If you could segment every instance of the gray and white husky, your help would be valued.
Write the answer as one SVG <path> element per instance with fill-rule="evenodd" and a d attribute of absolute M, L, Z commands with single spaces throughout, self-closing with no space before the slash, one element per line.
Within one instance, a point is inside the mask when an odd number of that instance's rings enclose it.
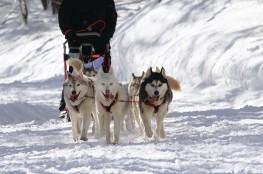
<path fill-rule="evenodd" d="M 156 134 L 155 134 L 157 139 L 161 138 L 165 138 L 165 134 L 163 121 L 168 111 L 168 107 L 173 97 L 172 89 L 175 90 L 180 90 L 179 82 L 172 78 L 169 78 L 169 83 L 164 69 L 163 67 L 160 71 L 159 67 L 155 72 L 153 72 L 151 66 L 147 71 L 141 83 L 139 91 L 139 99 L 140 117 L 144 125 L 145 133 L 148 137 L 152 137 L 153 133 L 151 126 L 151 120 L 154 114 L 156 114 Z M 172 84 L 173 88 L 170 87 L 170 84 Z"/>
<path fill-rule="evenodd" d="M 114 75 L 112 68 L 111 67 L 108 73 L 104 73 L 102 69 L 102 67 L 98 72 L 96 79 L 95 86 L 95 98 L 97 111 L 100 123 L 100 132 L 103 134 L 105 130 L 106 136 L 106 143 L 108 144 L 112 143 L 114 144 L 118 144 L 119 142 L 119 137 L 125 114 L 128 112 L 129 106 L 128 100 L 128 96 L 127 89 L 119 84 L 115 76 Z M 113 117 L 114 127 L 114 137 L 113 142 L 111 139 L 110 124 Z"/>
<path fill-rule="evenodd" d="M 132 77 L 129 81 L 128 86 L 128 93 L 130 98 L 131 104 L 131 119 L 136 120 L 136 122 L 138 125 L 141 132 L 142 134 L 143 132 L 143 125 L 140 118 L 139 117 L 139 103 L 138 105 L 139 97 L 139 90 L 141 83 L 142 80 L 144 75 L 144 72 L 142 72 L 141 76 L 137 76 L 133 73 L 132 72 Z"/>
<path fill-rule="evenodd" d="M 66 106 L 69 112 L 70 117 L 72 124 L 72 129 L 73 139 L 75 142 L 79 140 L 79 133 L 80 135 L 80 140 L 87 141 L 87 132 L 89 128 L 90 124 L 92 120 L 92 114 L 95 121 L 96 127 L 95 133 L 98 137 L 99 131 L 99 121 L 96 114 L 95 105 L 95 96 L 93 81 L 83 74 L 81 66 L 79 60 L 75 59 L 67 62 L 69 66 L 74 69 L 74 74 L 68 73 L 67 78 L 64 83 L 64 99 L 66 103 Z M 78 67 L 75 65 L 79 65 Z"/>

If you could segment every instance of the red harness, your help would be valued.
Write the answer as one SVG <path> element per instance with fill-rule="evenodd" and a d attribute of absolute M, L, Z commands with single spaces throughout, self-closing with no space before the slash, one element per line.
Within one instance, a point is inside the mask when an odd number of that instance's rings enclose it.
<path fill-rule="evenodd" d="M 157 113 L 159 111 L 159 107 L 163 104 L 165 103 L 165 101 L 164 99 L 162 103 L 158 105 L 154 104 L 155 101 L 157 101 L 155 97 L 148 97 L 148 99 L 144 101 L 144 105 L 145 104 L 154 108 L 154 113 Z"/>

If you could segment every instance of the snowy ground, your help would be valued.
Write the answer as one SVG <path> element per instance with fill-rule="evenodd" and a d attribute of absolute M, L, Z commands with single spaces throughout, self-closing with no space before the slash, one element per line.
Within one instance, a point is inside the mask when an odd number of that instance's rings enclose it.
<path fill-rule="evenodd" d="M 182 82 L 182 92 L 176 93 L 165 122 L 165 128 L 167 132 L 167 138 L 159 142 L 152 141 L 146 142 L 135 134 L 122 133 L 120 145 L 105 145 L 104 140 L 97 140 L 91 137 L 88 142 L 73 143 L 71 135 L 71 127 L 69 123 L 64 123 L 57 119 L 57 111 L 63 79 L 62 44 L 64 40 L 57 25 L 57 19 L 49 12 L 43 12 L 38 1 L 30 1 L 30 15 L 28 27 L 21 25 L 18 15 L 17 1 L 4 0 L 0 1 L 0 13 L 3 17 L 0 21 L 0 125 L 0 173 L 136 173 L 185 173 L 189 174 L 222 173 L 263 173 L 263 44 L 263 28 L 262 24 L 263 8 L 263 1 L 257 0 L 193 0 L 163 0 L 159 3 L 155 0 L 115 0 L 119 15 L 118 27 L 112 42 L 113 66 L 119 81 L 127 81 L 132 71 L 138 74 L 150 66 L 164 66 L 168 73 Z"/>

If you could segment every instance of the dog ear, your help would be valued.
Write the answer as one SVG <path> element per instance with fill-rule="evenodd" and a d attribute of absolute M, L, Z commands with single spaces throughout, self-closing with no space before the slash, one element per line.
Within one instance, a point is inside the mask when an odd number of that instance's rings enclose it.
<path fill-rule="evenodd" d="M 162 66 L 161 72 L 159 72 L 163 75 L 162 76 L 166 78 L 166 73 L 164 68 Z"/>
<path fill-rule="evenodd" d="M 146 73 L 145 78 L 148 78 L 152 73 L 152 67 L 148 68 L 148 69 Z"/>
<path fill-rule="evenodd" d="M 144 77 L 145 73 L 143 70 L 141 77 L 142 79 Z"/>
<path fill-rule="evenodd" d="M 73 77 L 73 75 L 67 71 L 66 73 L 66 77 L 67 81 L 68 79 L 72 79 Z"/>
<path fill-rule="evenodd" d="M 159 67 L 157 65 L 156 67 L 156 72 L 160 73 L 161 71 Z"/>
<path fill-rule="evenodd" d="M 132 73 L 132 77 L 135 78 L 136 77 L 134 73 Z"/>
<path fill-rule="evenodd" d="M 83 74 L 82 72 L 75 71 L 75 75 L 76 79 L 81 80 L 83 80 L 84 79 Z"/>
<path fill-rule="evenodd" d="M 68 85 L 69 81 L 68 77 L 67 80 L 66 78 L 63 84 L 63 87 Z"/>

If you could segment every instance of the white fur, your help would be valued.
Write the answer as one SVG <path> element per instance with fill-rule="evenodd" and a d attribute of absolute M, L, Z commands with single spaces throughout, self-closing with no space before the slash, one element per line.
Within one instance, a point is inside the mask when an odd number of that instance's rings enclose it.
<path fill-rule="evenodd" d="M 118 144 L 119 140 L 120 130 L 123 122 L 124 116 L 127 113 L 129 105 L 127 102 L 122 102 L 128 100 L 128 95 L 124 87 L 120 86 L 118 82 L 113 73 L 112 67 L 109 72 L 105 73 L 100 69 L 97 75 L 97 78 L 95 84 L 95 96 L 96 106 L 100 123 L 100 129 L 103 136 L 104 131 L 106 134 L 106 143 L 108 144 L 112 143 L 114 144 Z M 110 112 L 106 111 L 106 109 L 101 105 L 108 106 L 112 103 L 115 98 L 116 94 L 118 94 L 118 98 L 114 105 L 111 107 Z M 114 139 L 112 142 L 111 138 L 110 125 L 112 118 L 113 116 L 114 128 Z M 114 96 L 113 98 L 109 99 L 105 98 L 104 93 L 105 95 L 106 91 L 109 91 L 112 96 Z"/>
<path fill-rule="evenodd" d="M 87 139 L 87 132 L 89 128 L 90 124 L 92 120 L 92 115 L 95 122 L 95 136 L 99 137 L 100 131 L 98 118 L 96 114 L 95 101 L 93 81 L 92 81 L 86 76 L 82 72 L 82 63 L 77 59 L 71 59 L 68 62 L 67 60 L 68 66 L 73 66 L 75 71 L 74 75 L 68 75 L 68 77 L 64 83 L 64 101 L 65 99 L 67 109 L 68 109 L 72 124 L 72 131 L 73 139 L 76 143 L 79 139 L 79 133 L 80 135 L 80 139 L 86 141 Z M 78 96 L 75 100 L 71 100 L 71 97 L 75 95 L 71 94 L 74 90 Z"/>

